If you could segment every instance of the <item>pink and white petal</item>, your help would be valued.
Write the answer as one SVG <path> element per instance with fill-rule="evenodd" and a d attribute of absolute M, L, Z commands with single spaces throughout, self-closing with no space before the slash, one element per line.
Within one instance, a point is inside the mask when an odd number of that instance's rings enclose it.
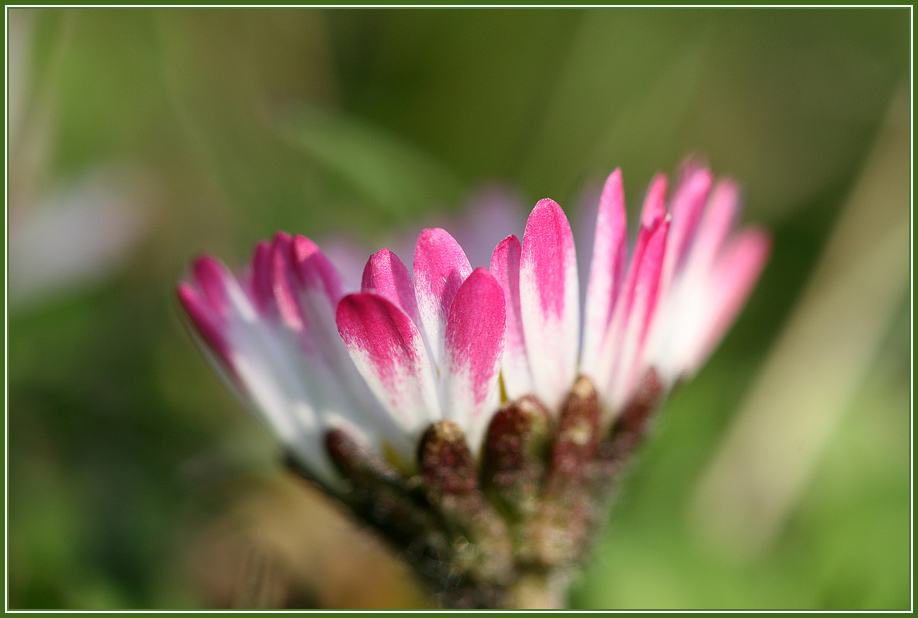
<path fill-rule="evenodd" d="M 699 171 L 710 168 L 705 159 L 697 154 L 694 154 L 687 157 L 680 165 L 677 174 L 677 180 L 678 184 L 684 184 L 687 180 L 693 176 Z"/>
<path fill-rule="evenodd" d="M 653 178 L 647 191 L 642 209 L 641 220 L 641 226 L 648 228 L 655 228 L 666 215 L 666 198 L 668 187 L 668 180 L 665 174 L 659 173 Z"/>
<path fill-rule="evenodd" d="M 271 256 L 272 288 L 275 303 L 280 317 L 285 326 L 294 332 L 302 334 L 305 329 L 304 317 L 298 302 L 298 289 L 299 283 L 293 260 L 293 251 L 292 238 L 284 233 L 279 233 L 274 236 Z"/>
<path fill-rule="evenodd" d="M 634 289 L 617 347 L 617 357 L 608 391 L 610 403 L 613 409 L 618 409 L 629 400 L 638 380 L 645 368 L 642 362 L 645 344 L 652 325 L 659 298 L 659 286 L 667 250 L 667 242 L 670 229 L 670 221 L 667 217 L 656 227 L 648 241 L 637 266 Z"/>
<path fill-rule="evenodd" d="M 526 346 L 522 321 L 520 297 L 520 267 L 521 245 L 516 236 L 511 235 L 500 242 L 493 252 L 491 263 L 491 273 L 501 286 L 506 304 L 506 330 L 502 365 L 501 369 L 506 393 L 511 401 L 533 392 L 533 381 Z"/>
<path fill-rule="evenodd" d="M 484 429 L 499 404 L 499 385 L 498 378 L 502 354 L 506 321 L 506 306 L 501 285 L 485 268 L 476 268 L 460 287 L 451 306 L 445 332 L 444 416 L 455 421 L 465 430 L 473 452 L 477 452 Z"/>
<path fill-rule="evenodd" d="M 414 258 L 414 272 L 416 296 L 418 311 L 434 363 L 439 367 L 442 359 L 443 351 L 443 336 L 450 306 L 459 288 L 472 271 L 468 259 L 460 246 L 445 230 L 437 228 L 423 230 L 417 240 Z"/>
<path fill-rule="evenodd" d="M 375 293 L 385 298 L 398 306 L 409 315 L 416 324 L 420 324 L 414 284 L 411 275 L 406 267 L 397 255 L 387 249 L 382 250 L 370 256 L 363 271 L 361 291 Z"/>
<path fill-rule="evenodd" d="M 226 343 L 225 356 L 215 363 L 243 401 L 251 404 L 254 414 L 286 445 L 298 451 L 324 483 L 340 482 L 321 450 L 313 450 L 322 432 L 320 417 L 316 410 L 316 402 L 321 399 L 321 380 L 312 380 L 315 374 L 304 370 L 304 358 L 292 340 L 283 335 L 274 324 L 259 317 L 252 300 L 235 279 L 227 274 L 222 280 L 223 320 L 222 334 Z M 310 443 L 309 449 L 300 451 L 300 445 Z M 218 356 L 222 356 L 219 350 L 212 349 Z M 326 368 L 319 366 L 320 373 Z"/>
<path fill-rule="evenodd" d="M 205 255 L 195 260 L 192 268 L 194 278 L 206 301 L 217 314 L 222 315 L 228 310 L 227 303 L 228 303 L 226 290 L 227 282 L 233 277 L 220 262 L 213 258 Z"/>
<path fill-rule="evenodd" d="M 341 296 L 341 280 L 337 270 L 313 242 L 303 237 L 298 236 L 293 238 L 291 246 L 292 258 L 297 278 L 295 284 L 295 299 L 305 327 L 300 335 L 306 351 L 315 349 L 320 360 L 334 372 L 336 381 L 340 383 L 341 389 L 346 393 L 352 389 L 343 383 L 348 376 L 348 370 L 352 364 L 337 333 L 336 320 L 336 308 Z M 352 377 L 357 378 L 356 371 Z"/>
<path fill-rule="evenodd" d="M 328 345 L 323 345 L 323 339 L 328 340 L 334 334 L 334 309 L 340 297 L 340 279 L 334 267 L 311 240 L 301 237 L 291 237 L 285 234 L 277 234 L 273 243 L 272 268 L 274 298 L 282 323 L 295 334 L 303 353 L 310 357 L 317 353 L 328 364 L 327 353 Z"/>
<path fill-rule="evenodd" d="M 740 201 L 739 189 L 735 182 L 729 179 L 725 179 L 717 182 L 712 192 L 689 252 L 686 269 L 701 273 L 708 272 L 721 249 L 735 221 Z"/>
<path fill-rule="evenodd" d="M 283 444 L 297 455 L 320 481 L 332 485 L 340 483 L 340 477 L 333 469 L 324 451 L 322 439 L 327 428 L 302 380 L 302 372 L 297 369 L 295 357 L 279 352 L 285 345 L 283 341 L 265 342 L 262 334 L 254 333 L 236 333 L 238 345 L 234 354 L 233 367 L 243 394 L 241 401 L 251 402 L 249 406 L 254 416 L 262 420 L 262 424 Z"/>
<path fill-rule="evenodd" d="M 712 174 L 706 169 L 700 169 L 686 178 L 678 187 L 673 198 L 672 209 L 672 223 L 668 242 L 669 246 L 664 267 L 664 287 L 671 280 L 675 272 L 683 263 L 693 240 L 705 207 L 712 183 Z"/>
<path fill-rule="evenodd" d="M 557 409 L 576 377 L 579 346 L 579 289 L 575 249 L 570 225 L 560 206 L 550 199 L 544 199 L 537 203 L 528 220 L 520 260 L 520 291 L 521 313 L 525 339 L 536 395 L 551 409 Z"/>
<path fill-rule="evenodd" d="M 256 402 L 256 409 L 266 416 L 276 432 L 280 432 L 284 423 L 293 433 L 285 439 L 301 458 L 311 463 L 310 470 L 321 464 L 329 469 L 324 444 L 324 434 L 343 419 L 360 430 L 354 436 L 379 445 L 384 435 L 401 452 L 413 450 L 413 445 L 405 444 L 401 429 L 396 433 L 381 410 L 351 361 L 347 358 L 353 378 L 339 366 L 330 363 L 321 350 L 304 353 L 297 341 L 275 327 L 268 335 L 255 329 L 245 333 L 252 336 L 247 343 L 238 345 L 239 350 L 260 350 L 258 354 L 244 353 L 234 359 L 235 366 L 245 369 L 250 375 L 245 381 L 248 399 Z"/>
<path fill-rule="evenodd" d="M 650 240 L 662 224 L 662 220 L 658 220 L 654 226 L 649 227 L 642 225 L 639 230 L 624 280 L 619 292 L 616 296 L 611 321 L 597 357 L 594 362 L 596 383 L 601 395 L 605 384 L 611 383 L 611 376 L 617 365 L 624 333 L 634 300 L 637 281 L 644 254 Z"/>
<path fill-rule="evenodd" d="M 342 281 L 337 269 L 312 240 L 302 236 L 295 236 L 292 240 L 292 258 L 302 286 L 308 289 L 321 290 L 326 296 L 330 304 L 336 305 L 343 296 Z"/>
<path fill-rule="evenodd" d="M 338 332 L 336 321 L 336 310 L 341 288 L 341 279 L 336 268 L 313 242 L 303 237 L 294 237 L 289 246 L 296 277 L 288 291 L 293 294 L 298 316 L 304 326 L 295 336 L 299 346 L 299 355 L 306 361 L 301 373 L 315 404 L 324 419 L 339 416 L 376 433 L 385 435 L 393 447 L 410 451 L 414 445 L 404 443 L 402 427 L 393 421 L 388 414 L 384 414 L 379 403 L 356 368 Z M 281 273 L 286 281 L 290 274 L 281 268 Z"/>
<path fill-rule="evenodd" d="M 249 286 L 251 295 L 259 312 L 263 315 L 274 317 L 277 311 L 273 292 L 272 257 L 272 247 L 270 243 L 261 240 L 256 245 L 251 262 L 249 277 Z"/>
<path fill-rule="evenodd" d="M 348 375 L 348 370 L 352 364 L 337 332 L 336 319 L 336 310 L 339 298 L 340 280 L 335 268 L 311 241 L 299 242 L 294 238 L 293 253 L 297 278 L 295 289 L 295 300 L 304 325 L 300 338 L 304 353 L 311 357 L 314 352 L 313 362 L 320 362 L 333 370 L 335 375 L 333 381 L 339 382 L 344 392 L 352 390 L 342 382 Z M 354 371 L 354 378 L 359 378 Z"/>
<path fill-rule="evenodd" d="M 753 228 L 744 231 L 727 245 L 718 260 L 712 275 L 713 302 L 707 323 L 700 329 L 704 336 L 687 362 L 685 374 L 692 374 L 708 356 L 724 335 L 744 305 L 767 261 L 771 248 L 771 238 L 764 230 Z"/>
<path fill-rule="evenodd" d="M 404 433 L 415 440 L 430 423 L 441 419 L 441 414 L 434 377 L 422 336 L 414 323 L 406 313 L 387 299 L 372 293 L 358 293 L 345 296 L 337 307 L 337 322 L 338 330 L 355 365 L 391 417 L 399 423 Z"/>
<path fill-rule="evenodd" d="M 702 352 L 700 341 L 706 338 L 705 326 L 711 322 L 714 293 L 715 260 L 721 251 L 735 219 L 739 200 L 738 187 L 731 180 L 722 180 L 715 185 L 694 237 L 687 248 L 683 263 L 672 274 L 671 284 L 664 294 L 666 299 L 659 319 L 653 330 L 649 347 L 661 379 L 672 382 L 685 372 L 687 368 L 700 362 L 699 356 Z"/>
<path fill-rule="evenodd" d="M 179 283 L 177 290 L 177 294 L 179 301 L 190 319 L 192 325 L 205 344 L 213 351 L 223 364 L 229 364 L 229 346 L 224 333 L 226 320 L 222 316 L 218 315 L 199 291 L 188 283 Z"/>
<path fill-rule="evenodd" d="M 581 361 L 581 370 L 595 379 L 599 353 L 608 330 L 616 297 L 622 284 L 626 246 L 627 227 L 621 171 L 617 168 L 608 178 L 600 198 L 595 231 L 588 287 L 586 292 Z"/>
<path fill-rule="evenodd" d="M 633 337 L 637 344 L 634 357 L 639 358 L 648 333 L 650 329 L 660 297 L 660 286 L 663 266 L 670 248 L 669 243 L 671 228 L 671 221 L 665 218 L 651 237 L 643 254 L 635 285 L 634 296 L 626 328 L 626 346 L 629 338 Z"/>
<path fill-rule="evenodd" d="M 643 258 L 650 241 L 663 223 L 663 219 L 659 219 L 653 226 L 641 226 L 636 239 L 622 289 L 617 298 L 614 318 L 619 315 L 623 318 L 628 314 L 633 301 L 636 284 Z"/>
<path fill-rule="evenodd" d="M 292 265 L 293 246 L 289 236 L 279 235 L 271 245 L 264 244 L 257 247 L 248 282 L 240 282 L 211 257 L 199 260 L 194 269 L 200 290 L 187 284 L 180 285 L 179 297 L 201 337 L 205 353 L 238 396 L 284 445 L 294 451 L 321 482 L 331 485 L 340 481 L 324 453 L 322 437 L 327 429 L 326 420 L 341 411 L 355 410 L 342 396 L 341 373 L 328 364 L 312 337 L 314 333 L 303 328 L 303 287 Z M 287 320 L 268 319 L 262 309 L 267 305 L 274 317 L 278 295 L 282 300 L 288 315 L 300 328 L 293 337 Z M 316 295 L 332 311 L 324 283 L 316 287 Z M 337 336 L 332 312 L 326 328 L 344 347 Z M 364 436 L 376 429 L 364 423 Z M 302 346 L 307 338 L 314 345 Z M 349 363 L 346 351 L 341 352 Z"/>
<path fill-rule="evenodd" d="M 285 358 L 284 365 L 292 368 L 293 376 L 285 380 L 287 391 L 295 391 L 306 400 L 313 414 L 325 418 L 329 413 L 338 412 L 351 415 L 354 421 L 361 423 L 363 414 L 372 415 L 373 398 L 354 367 L 338 336 L 335 321 L 335 302 L 340 292 L 340 280 L 334 267 L 310 240 L 301 237 L 293 238 L 283 233 L 276 235 L 271 247 L 269 265 L 273 302 L 281 318 L 275 327 L 272 320 L 263 322 L 278 331 L 277 342 L 266 336 L 249 341 L 248 347 L 268 346 L 275 352 L 266 355 Z M 363 420 L 362 425 L 378 430 L 380 424 Z"/>

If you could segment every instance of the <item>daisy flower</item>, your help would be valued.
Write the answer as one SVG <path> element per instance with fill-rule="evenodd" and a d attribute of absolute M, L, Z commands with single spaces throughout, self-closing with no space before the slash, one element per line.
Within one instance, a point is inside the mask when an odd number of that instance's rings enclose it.
<path fill-rule="evenodd" d="M 574 239 L 565 213 L 552 199 L 539 200 L 529 217 L 522 241 L 511 234 L 497 245 L 488 268 L 473 268 L 457 241 L 442 228 L 424 229 L 416 241 L 411 269 L 386 248 L 367 260 L 359 290 L 346 290 L 338 270 L 312 240 L 282 233 L 256 246 L 248 268 L 238 277 L 212 257 L 200 257 L 193 265 L 190 281 L 179 284 L 178 297 L 203 348 L 229 383 L 282 444 L 295 467 L 345 503 L 401 551 L 444 606 L 457 607 L 559 606 L 569 580 L 588 550 L 614 480 L 644 436 L 653 412 L 672 387 L 698 369 L 740 311 L 769 255 L 769 238 L 761 229 L 735 230 L 740 199 L 733 180 L 715 180 L 709 170 L 691 160 L 682 167 L 671 199 L 664 175 L 654 178 L 645 197 L 635 241 L 629 248 L 621 172 L 610 174 L 600 198 L 585 294 L 581 297 Z"/>

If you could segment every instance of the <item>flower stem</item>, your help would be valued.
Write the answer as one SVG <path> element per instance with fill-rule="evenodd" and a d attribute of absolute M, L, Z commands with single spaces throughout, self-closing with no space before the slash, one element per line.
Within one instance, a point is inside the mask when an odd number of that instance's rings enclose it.
<path fill-rule="evenodd" d="M 507 602 L 507 609 L 567 609 L 567 591 L 569 578 L 542 572 L 522 574 L 513 585 L 509 591 Z"/>

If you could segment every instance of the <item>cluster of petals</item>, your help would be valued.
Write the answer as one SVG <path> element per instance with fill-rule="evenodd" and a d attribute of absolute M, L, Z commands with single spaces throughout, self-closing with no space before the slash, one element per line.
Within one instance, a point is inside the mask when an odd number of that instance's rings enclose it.
<path fill-rule="evenodd" d="M 665 388 L 696 370 L 736 317 L 768 257 L 769 239 L 760 229 L 735 232 L 739 201 L 738 189 L 730 179 L 715 182 L 709 170 L 690 162 L 683 167 L 671 199 L 667 197 L 667 177 L 658 174 L 646 194 L 636 238 L 630 250 L 620 170 L 611 174 L 601 195 L 585 292 L 581 296 L 574 237 L 564 212 L 552 199 L 541 200 L 530 214 L 522 241 L 512 234 L 498 244 L 488 268 L 472 268 L 460 245 L 443 228 L 425 229 L 417 240 L 411 271 L 394 253 L 384 249 L 368 258 L 359 291 L 348 293 L 336 268 L 310 239 L 282 234 L 257 245 L 247 271 L 238 277 L 212 257 L 201 257 L 193 264 L 191 281 L 179 284 L 178 296 L 205 348 L 242 398 L 319 481 L 333 488 L 339 480 L 325 452 L 324 437 L 330 429 L 341 428 L 410 471 L 418 438 L 431 423 L 448 418 L 464 430 L 473 452 L 477 452 L 490 419 L 504 401 L 535 394 L 550 410 L 557 410 L 579 375 L 587 375 L 597 389 L 607 421 L 615 417 L 652 367 Z"/>
<path fill-rule="evenodd" d="M 256 414 L 320 481 L 333 486 L 337 479 L 325 454 L 324 436 L 331 429 L 344 428 L 352 437 L 384 450 L 406 469 L 411 467 L 417 439 L 430 424 L 443 419 L 455 420 L 474 441 L 479 441 L 492 412 L 499 406 L 498 374 L 505 329 L 505 305 L 501 287 L 485 268 L 472 269 L 460 246 L 442 229 L 427 229 L 419 235 L 414 260 L 414 278 L 396 255 L 385 249 L 371 256 L 364 270 L 361 291 L 345 295 L 338 271 L 313 242 L 303 237 L 277 234 L 271 243 L 258 243 L 246 274 L 238 278 L 212 257 L 200 257 L 192 268 L 193 283 L 179 284 L 178 295 L 206 349 Z"/>
<path fill-rule="evenodd" d="M 508 324 L 502 374 L 509 399 L 535 393 L 551 410 L 558 407 L 578 374 L 589 376 L 599 394 L 607 420 L 613 418 L 632 397 L 646 373 L 652 368 L 665 389 L 696 371 L 732 323 L 747 298 L 768 257 L 771 242 L 764 231 L 754 228 L 734 233 L 740 200 L 737 184 L 726 178 L 715 183 L 711 171 L 691 160 L 682 167 L 672 198 L 668 198 L 668 178 L 658 173 L 645 195 L 636 238 L 629 252 L 625 203 L 620 169 L 609 175 L 600 197 L 588 273 L 578 278 L 575 242 L 566 215 L 552 199 L 541 200 L 530 215 L 522 242 L 512 235 L 499 244 L 492 259 L 491 270 L 502 284 L 508 302 Z M 585 295 L 578 293 L 581 280 L 586 282 Z"/>

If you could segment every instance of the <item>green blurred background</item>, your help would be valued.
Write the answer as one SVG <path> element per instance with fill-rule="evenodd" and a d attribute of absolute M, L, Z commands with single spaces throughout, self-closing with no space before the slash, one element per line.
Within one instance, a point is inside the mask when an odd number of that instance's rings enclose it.
<path fill-rule="evenodd" d="M 370 252 L 384 239 L 417 232 L 433 215 L 459 216 L 471 193 L 489 183 L 506 183 L 529 205 L 552 196 L 575 218 L 584 188 L 621 165 L 631 217 L 654 171 L 673 172 L 686 153 L 703 153 L 716 172 L 736 176 L 746 191 L 745 221 L 762 223 L 774 232 L 774 256 L 739 322 L 699 375 L 673 394 L 634 470 L 624 483 L 591 563 L 573 592 L 574 608 L 908 608 L 910 601 L 909 9 L 729 10 L 659 9 L 531 10 L 371 10 L 11 9 L 9 16 L 8 580 L 10 608 L 424 607 L 425 601 L 390 554 L 313 491 L 281 470 L 275 447 L 208 367 L 180 321 L 173 287 L 195 255 L 205 251 L 241 267 L 255 241 L 282 229 L 319 239 L 347 237 Z"/>

